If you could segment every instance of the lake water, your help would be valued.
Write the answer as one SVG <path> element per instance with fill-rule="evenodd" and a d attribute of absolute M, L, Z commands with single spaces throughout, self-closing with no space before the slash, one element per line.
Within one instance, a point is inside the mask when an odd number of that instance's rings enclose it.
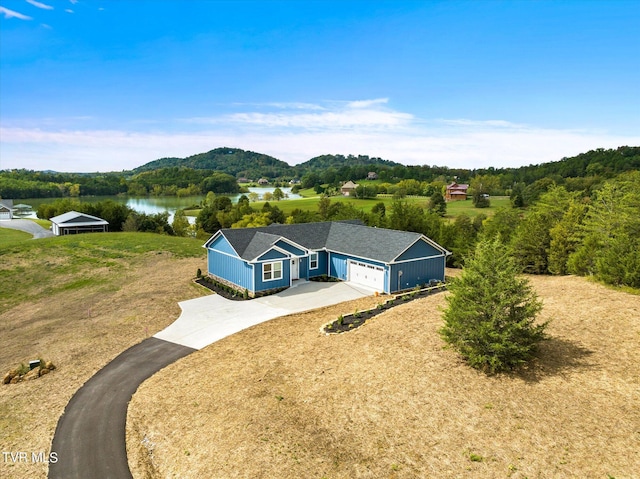
<path fill-rule="evenodd" d="M 124 204 L 138 212 L 148 214 L 153 214 L 165 212 L 169 212 L 170 216 L 170 223 L 176 210 L 198 205 L 206 197 L 202 194 L 197 196 L 181 197 L 170 196 L 162 197 L 140 197 L 118 196 L 101 196 L 79 197 L 75 199 L 81 202 L 93 203 L 109 199 L 121 204 Z M 35 212 L 40 205 L 46 203 L 52 203 L 60 198 L 34 198 L 16 200 L 13 202 L 26 204 L 32 206 L 34 212 L 27 217 L 32 218 L 36 218 Z M 264 193 L 272 193 L 276 189 L 272 187 L 248 187 L 249 191 L 259 194 L 259 200 L 262 200 Z M 299 199 L 301 196 L 291 193 L 291 188 L 282 187 L 281 189 L 289 199 Z M 240 198 L 241 194 L 228 195 L 234 203 Z M 189 221 L 196 221 L 193 217 Z"/>

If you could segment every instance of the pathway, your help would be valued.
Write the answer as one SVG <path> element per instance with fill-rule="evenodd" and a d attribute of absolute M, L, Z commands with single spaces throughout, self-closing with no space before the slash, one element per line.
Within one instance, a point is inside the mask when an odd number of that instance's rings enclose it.
<path fill-rule="evenodd" d="M 194 351 L 241 330 L 276 317 L 326 306 L 371 295 L 373 291 L 347 283 L 300 282 L 294 287 L 277 294 L 248 301 L 231 301 L 215 294 L 179 303 L 183 313 L 175 322 L 164 330 L 123 352 L 86 382 L 71 399 L 59 421 L 54 435 L 51 451 L 57 454 L 58 462 L 49 466 L 49 479 L 67 479 L 92 477 L 122 479 L 132 477 L 128 467 L 126 448 L 126 420 L 128 403 L 140 384 L 159 370 Z"/>

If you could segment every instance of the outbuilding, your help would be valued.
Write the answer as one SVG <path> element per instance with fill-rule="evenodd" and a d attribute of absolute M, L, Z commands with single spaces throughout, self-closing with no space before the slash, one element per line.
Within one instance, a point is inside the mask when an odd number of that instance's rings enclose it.
<path fill-rule="evenodd" d="M 0 220 L 9 220 L 13 219 L 13 213 L 14 209 L 13 204 L 13 200 L 7 199 L 0 199 Z"/>
<path fill-rule="evenodd" d="M 52 230 L 54 235 L 58 236 L 74 234 L 97 232 L 107 232 L 109 223 L 105 220 L 88 214 L 74 211 L 69 212 L 50 218 L 52 225 Z"/>
<path fill-rule="evenodd" d="M 446 256 L 450 254 L 447 250 L 422 234 L 381 228 L 368 227 L 358 222 L 327 222 L 271 226 L 255 228 L 221 229 L 203 245 L 207 250 L 208 272 L 214 279 L 252 295 L 288 287 L 298 280 L 306 280 L 323 275 L 365 286 L 379 292 L 392 293 L 428 283 L 432 280 L 444 281 Z"/>

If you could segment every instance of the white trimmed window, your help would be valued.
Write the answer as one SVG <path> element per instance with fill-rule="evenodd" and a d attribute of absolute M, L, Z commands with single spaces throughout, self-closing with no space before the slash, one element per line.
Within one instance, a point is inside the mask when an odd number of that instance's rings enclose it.
<path fill-rule="evenodd" d="M 279 262 L 265 263 L 263 265 L 263 281 L 268 281 L 277 280 L 282 278 L 282 263 L 280 260 Z"/>
<path fill-rule="evenodd" d="M 310 256 L 310 269 L 317 269 L 318 267 L 318 253 L 311 253 Z"/>

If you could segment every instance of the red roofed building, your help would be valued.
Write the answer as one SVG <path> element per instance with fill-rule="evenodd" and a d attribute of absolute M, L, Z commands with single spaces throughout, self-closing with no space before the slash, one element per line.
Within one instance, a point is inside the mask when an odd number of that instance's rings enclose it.
<path fill-rule="evenodd" d="M 459 184 L 454 181 L 451 185 L 447 185 L 446 189 L 445 200 L 448 201 L 467 200 L 467 192 L 469 185 L 467 184 Z"/>

